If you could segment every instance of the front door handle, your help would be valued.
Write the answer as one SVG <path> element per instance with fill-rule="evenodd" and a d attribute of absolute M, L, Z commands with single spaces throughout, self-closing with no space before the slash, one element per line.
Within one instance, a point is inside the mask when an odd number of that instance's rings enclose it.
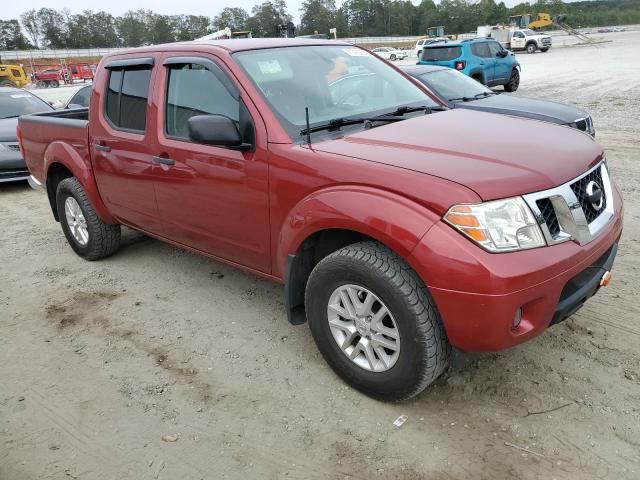
<path fill-rule="evenodd" d="M 111 147 L 105 145 L 95 144 L 94 143 L 94 147 L 96 151 L 106 152 L 110 152 L 111 151 Z"/>
<path fill-rule="evenodd" d="M 153 161 L 156 163 L 171 166 L 175 164 L 175 162 L 173 159 L 159 156 L 153 156 Z"/>

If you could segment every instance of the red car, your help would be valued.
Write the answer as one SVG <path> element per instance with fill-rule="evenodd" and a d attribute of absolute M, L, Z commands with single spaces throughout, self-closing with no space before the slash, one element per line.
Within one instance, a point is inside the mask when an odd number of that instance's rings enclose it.
<path fill-rule="evenodd" d="M 33 80 L 38 88 L 57 88 L 62 80 L 61 75 L 61 70 L 58 68 L 50 68 L 38 72 L 34 72 L 33 76 Z"/>
<path fill-rule="evenodd" d="M 530 339 L 576 312 L 609 278 L 622 228 L 623 199 L 611 176 L 603 150 L 589 135 L 571 128 L 524 119 L 459 109 L 447 110 L 393 66 L 365 50 L 337 41 L 282 39 L 249 39 L 152 46 L 108 55 L 99 63 L 89 108 L 26 116 L 19 119 L 19 135 L 34 186 L 44 186 L 54 215 L 75 253 L 90 261 L 113 255 L 119 247 L 121 225 L 283 284 L 288 318 L 294 325 L 308 321 L 315 342 L 331 367 L 351 385 L 379 399 L 394 400 L 410 398 L 436 379 L 447 366 L 452 345 L 466 351 L 503 350 Z"/>

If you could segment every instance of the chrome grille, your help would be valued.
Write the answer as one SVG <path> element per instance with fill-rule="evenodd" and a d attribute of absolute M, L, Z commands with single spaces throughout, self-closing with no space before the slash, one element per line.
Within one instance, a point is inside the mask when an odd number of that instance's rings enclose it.
<path fill-rule="evenodd" d="M 605 162 L 599 164 L 582 175 L 556 188 L 523 196 L 534 214 L 549 245 L 560 243 L 569 240 L 573 240 L 582 245 L 588 243 L 598 236 L 599 234 L 614 217 L 614 205 L 611 181 Z M 594 206 L 588 197 L 587 188 L 592 181 L 602 190 L 602 203 Z M 590 188 L 595 191 L 595 185 Z"/>
<path fill-rule="evenodd" d="M 554 209 L 550 199 L 548 198 L 544 198 L 536 201 L 536 203 L 552 237 L 556 237 L 560 232 L 560 226 Z"/>
<path fill-rule="evenodd" d="M 9 150 L 14 151 L 19 151 L 19 147 L 18 143 L 4 143 L 4 146 L 8 148 Z"/>
<path fill-rule="evenodd" d="M 571 188 L 576 196 L 578 202 L 581 206 L 586 218 L 587 223 L 591 223 L 601 214 L 605 211 L 607 199 L 606 192 L 603 191 L 602 206 L 597 210 L 588 199 L 587 187 L 592 181 L 601 188 L 603 184 L 602 180 L 601 169 L 595 169 L 575 183 L 571 184 Z"/>

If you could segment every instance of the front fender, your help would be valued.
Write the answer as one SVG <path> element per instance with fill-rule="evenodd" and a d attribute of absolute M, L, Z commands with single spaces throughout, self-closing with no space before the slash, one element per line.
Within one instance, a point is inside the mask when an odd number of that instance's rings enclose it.
<path fill-rule="evenodd" d="M 119 222 L 112 216 L 104 204 L 101 198 L 94 178 L 88 149 L 86 145 L 73 145 L 59 141 L 54 141 L 45 149 L 43 161 L 46 185 L 49 198 L 52 203 L 52 209 L 55 205 L 55 192 L 51 184 L 52 179 L 49 175 L 52 166 L 59 164 L 66 168 L 81 184 L 90 202 L 101 220 L 106 223 L 115 224 Z"/>
<path fill-rule="evenodd" d="M 353 231 L 366 235 L 386 245 L 404 258 L 408 257 L 420 240 L 440 217 L 423 206 L 398 194 L 374 188 L 356 185 L 345 185 L 323 189 L 313 193 L 301 200 L 288 214 L 281 227 L 273 267 L 274 274 L 280 278 L 284 276 L 288 255 L 295 254 L 304 240 L 318 231 L 333 229 L 341 229 Z"/>

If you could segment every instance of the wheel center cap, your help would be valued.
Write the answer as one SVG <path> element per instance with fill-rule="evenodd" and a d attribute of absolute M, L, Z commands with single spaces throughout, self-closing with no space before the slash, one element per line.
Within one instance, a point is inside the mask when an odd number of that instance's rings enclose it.
<path fill-rule="evenodd" d="M 369 335 L 370 330 L 370 326 L 369 323 L 366 318 L 357 318 L 355 321 L 355 326 L 357 330 L 360 335 L 365 336 Z"/>

